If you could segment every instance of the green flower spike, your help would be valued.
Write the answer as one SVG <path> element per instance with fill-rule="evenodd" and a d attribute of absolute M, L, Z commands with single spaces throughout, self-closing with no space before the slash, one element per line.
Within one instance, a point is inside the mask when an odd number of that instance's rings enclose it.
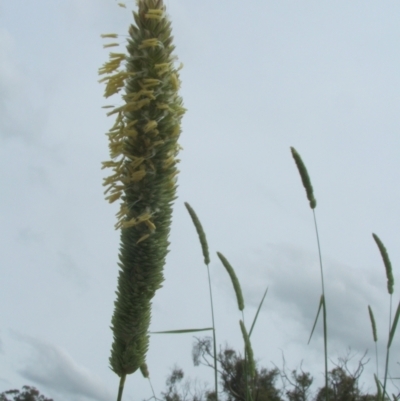
<path fill-rule="evenodd" d="M 111 160 L 103 162 L 103 168 L 112 168 L 112 174 L 104 180 L 106 198 L 110 203 L 121 200 L 116 229 L 121 229 L 121 239 L 118 287 L 112 324 L 114 340 L 112 346 L 110 361 L 111 368 L 121 379 L 119 401 L 126 375 L 134 372 L 144 365 L 149 342 L 148 332 L 151 312 L 151 300 L 163 281 L 163 268 L 168 250 L 168 237 L 171 223 L 173 202 L 176 197 L 177 155 L 180 148 L 177 141 L 181 132 L 180 122 L 185 111 L 178 90 L 180 85 L 179 68 L 175 67 L 170 23 L 166 16 L 163 0 L 138 0 L 138 11 L 133 13 L 136 24 L 130 27 L 126 53 L 110 53 L 110 59 L 99 70 L 99 75 L 106 75 L 100 81 L 106 83 L 105 98 L 112 96 L 124 88 L 123 103 L 117 107 L 113 106 L 108 115 L 116 115 L 115 123 L 108 133 Z M 104 38 L 115 38 L 114 34 L 105 34 Z"/>
<path fill-rule="evenodd" d="M 316 200 L 313 193 L 313 188 L 306 168 L 299 154 L 296 150 L 295 148 L 291 147 L 291 151 L 301 177 L 303 184 L 304 188 L 305 188 L 310 207 L 311 209 L 315 209 L 316 205 Z"/>

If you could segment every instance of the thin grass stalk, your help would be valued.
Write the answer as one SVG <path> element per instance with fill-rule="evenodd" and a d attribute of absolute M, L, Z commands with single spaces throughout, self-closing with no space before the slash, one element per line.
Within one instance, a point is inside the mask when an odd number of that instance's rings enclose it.
<path fill-rule="evenodd" d="M 244 360 L 245 366 L 245 374 L 246 396 L 247 401 L 252 399 L 250 390 L 249 381 L 253 383 L 255 375 L 255 365 L 254 356 L 249 336 L 243 321 L 241 320 L 239 322 L 244 342 L 245 350 L 245 356 Z"/>
<path fill-rule="evenodd" d="M 315 212 L 315 210 L 317 203 L 313 192 L 313 188 L 311 182 L 307 169 L 300 155 L 295 148 L 291 147 L 291 152 L 299 172 L 303 185 L 305 189 L 310 208 L 313 210 L 313 215 L 316 234 L 318 248 L 320 269 L 321 275 L 322 292 L 323 302 L 322 306 L 323 308 L 323 319 L 324 341 L 325 376 L 326 396 L 326 401 L 329 401 L 328 380 L 328 362 L 327 339 L 327 321 L 326 302 L 324 281 L 321 251 L 319 236 Z"/>
<path fill-rule="evenodd" d="M 315 208 L 312 208 L 313 212 L 314 222 L 316 234 L 318 248 L 319 258 L 321 277 L 322 292 L 323 298 L 323 319 L 324 341 L 324 352 L 325 374 L 325 384 L 327 391 L 327 401 L 329 400 L 328 383 L 328 356 L 327 333 L 327 322 L 326 301 L 323 270 L 321 251 L 319 236 L 318 228 L 316 219 Z"/>
<path fill-rule="evenodd" d="M 383 243 L 377 235 L 374 232 L 372 235 L 377 245 L 384 263 L 386 273 L 387 281 L 387 289 L 390 296 L 389 317 L 389 328 L 388 341 L 386 353 L 385 370 L 383 388 L 383 392 L 382 399 L 383 401 L 386 393 L 386 387 L 388 374 L 389 358 L 391 341 L 393 337 L 395 329 L 395 325 L 392 326 L 392 296 L 394 289 L 394 279 L 392 271 L 392 267 L 387 250 Z"/>
<path fill-rule="evenodd" d="M 382 397 L 382 391 L 381 384 L 377 376 L 378 375 L 374 375 L 375 382 L 377 387 L 377 401 L 381 401 Z"/>
<path fill-rule="evenodd" d="M 264 301 L 268 291 L 268 286 L 265 291 L 258 307 L 254 318 L 249 332 L 249 337 L 251 337 L 251 335 L 255 326 L 255 324 L 257 320 L 258 316 Z"/>
<path fill-rule="evenodd" d="M 157 399 L 155 393 L 152 383 L 150 378 L 148 378 L 149 383 L 153 396 L 154 400 L 155 400 Z"/>
<path fill-rule="evenodd" d="M 218 401 L 218 381 L 217 358 L 216 333 L 213 301 L 211 281 L 210 274 L 209 266 L 210 260 L 209 253 L 209 249 L 205 233 L 201 223 L 197 215 L 194 210 L 189 203 L 185 202 L 185 206 L 188 211 L 197 232 L 201 246 L 205 264 L 207 268 L 211 310 L 213 334 L 213 342 L 214 364 L 214 374 L 215 388 L 216 400 Z"/>
<path fill-rule="evenodd" d="M 217 251 L 217 254 L 222 263 L 230 277 L 235 293 L 237 300 L 239 310 L 242 314 L 242 320 L 240 321 L 240 325 L 242 332 L 244 340 L 245 345 L 244 354 L 244 368 L 245 376 L 246 396 L 246 400 L 249 400 L 251 397 L 249 390 L 248 379 L 248 374 L 251 369 L 249 366 L 248 358 L 253 357 L 248 355 L 249 349 L 250 340 L 244 325 L 244 300 L 243 295 L 240 284 L 233 267 L 231 265 L 224 255 Z"/>
<path fill-rule="evenodd" d="M 376 373 L 378 377 L 379 374 L 379 366 L 378 355 L 378 351 L 377 342 L 375 342 L 375 350 L 376 366 Z"/>
<path fill-rule="evenodd" d="M 126 380 L 126 374 L 122 375 L 121 375 L 120 379 L 119 388 L 118 392 L 117 401 L 121 401 L 122 400 L 122 396 L 124 388 L 125 378 Z"/>
<path fill-rule="evenodd" d="M 252 398 L 249 389 L 249 381 L 248 383 L 249 374 L 254 379 L 254 360 L 250 341 L 249 336 L 245 327 L 244 320 L 244 300 L 243 295 L 240 284 L 233 267 L 231 265 L 224 255 L 217 251 L 218 256 L 230 277 L 234 289 L 238 304 L 238 308 L 242 315 L 242 320 L 240 320 L 240 326 L 244 340 L 244 370 L 245 376 L 246 398 L 247 401 Z"/>
<path fill-rule="evenodd" d="M 389 346 L 387 346 L 386 358 L 385 365 L 385 371 L 383 387 L 383 395 L 382 400 L 384 400 L 384 397 L 386 393 L 387 375 L 388 375 L 389 357 L 390 352 L 389 351 Z"/>
<path fill-rule="evenodd" d="M 149 384 L 153 395 L 153 397 L 156 401 L 156 398 L 153 386 L 152 385 L 149 373 L 148 367 L 146 363 L 144 363 L 140 366 L 140 370 L 144 378 L 148 379 Z"/>
<path fill-rule="evenodd" d="M 252 390 L 254 382 L 254 377 L 250 377 L 250 386 L 249 383 L 249 378 L 250 372 L 249 365 L 252 363 L 248 360 L 249 358 L 248 350 L 248 346 L 247 344 L 249 344 L 251 351 L 251 353 L 253 353 L 250 340 L 250 331 L 248 334 L 246 328 L 245 321 L 244 310 L 241 310 L 243 326 L 245 330 L 247 339 L 247 343 L 245 339 L 244 348 L 244 368 L 245 376 L 246 396 L 246 400 L 251 401 L 253 400 L 252 393 L 251 389 Z M 253 360 L 253 364 L 254 362 L 254 356 L 252 356 Z M 254 327 L 253 325 L 252 328 Z"/>
<path fill-rule="evenodd" d="M 213 341 L 214 371 L 215 391 L 216 397 L 216 401 L 218 401 L 218 381 L 217 360 L 217 355 L 216 336 L 215 323 L 213 302 L 212 289 L 210 276 L 209 265 L 207 265 L 208 280 L 209 284 L 210 299 L 211 309 L 213 332 Z"/>
<path fill-rule="evenodd" d="M 248 376 L 249 372 L 248 363 L 248 355 L 247 351 L 246 342 L 244 342 L 244 371 L 245 377 L 246 397 L 246 401 L 249 401 L 250 399 L 250 393 Z M 245 311 L 241 310 L 243 326 L 245 327 L 245 323 L 244 312 Z"/>
<path fill-rule="evenodd" d="M 390 294 L 390 298 L 389 315 L 389 328 L 388 343 L 386 351 L 385 370 L 384 380 L 383 387 L 383 401 L 386 393 L 387 377 L 388 379 L 389 370 L 388 372 L 389 367 L 390 347 L 390 336 L 391 328 L 392 304 L 392 294 Z"/>

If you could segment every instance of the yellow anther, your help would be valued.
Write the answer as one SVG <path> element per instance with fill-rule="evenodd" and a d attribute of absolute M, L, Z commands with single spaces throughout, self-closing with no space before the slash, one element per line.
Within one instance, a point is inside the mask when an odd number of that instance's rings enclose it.
<path fill-rule="evenodd" d="M 146 234 L 144 235 L 135 243 L 138 244 L 143 241 L 147 239 L 148 237 L 149 239 L 150 234 Z"/>
<path fill-rule="evenodd" d="M 145 13 L 145 18 L 149 19 L 153 19 L 160 20 L 163 18 L 162 15 L 151 14 L 147 13 L 146 15 Z"/>
<path fill-rule="evenodd" d="M 103 48 L 107 48 L 119 46 L 119 43 L 109 43 L 111 44 L 107 44 L 103 45 Z"/>
<path fill-rule="evenodd" d="M 150 103 L 150 99 L 146 98 L 148 99 L 144 99 L 134 102 L 127 103 L 126 105 L 121 107 L 120 109 L 127 112 L 132 111 L 138 110 L 147 105 Z"/>
<path fill-rule="evenodd" d="M 136 138 L 138 134 L 138 132 L 136 130 L 132 129 L 131 130 L 125 129 L 123 132 L 125 136 L 133 138 Z"/>
<path fill-rule="evenodd" d="M 164 103 L 158 103 L 156 104 L 158 109 L 165 110 L 170 110 L 170 108 L 168 104 Z"/>
<path fill-rule="evenodd" d="M 112 33 L 108 33 L 110 34 L 101 34 L 101 38 L 117 38 L 118 36 L 119 35 Z"/>
<path fill-rule="evenodd" d="M 147 89 L 148 87 L 155 86 L 159 85 L 161 82 L 159 79 L 149 78 L 145 79 L 143 79 L 141 83 L 143 84 L 144 89 Z"/>
<path fill-rule="evenodd" d="M 143 157 L 139 157 L 137 158 L 133 158 L 133 159 L 129 165 L 130 168 L 133 169 L 134 169 L 142 164 L 145 159 Z"/>
<path fill-rule="evenodd" d="M 163 164 L 163 168 L 166 169 L 173 164 L 175 164 L 175 156 L 170 156 L 169 158 L 165 160 Z"/>
<path fill-rule="evenodd" d="M 161 15 L 159 16 L 163 15 L 164 11 L 163 13 L 163 10 L 159 9 L 148 9 L 148 13 L 150 14 L 157 15 Z"/>
<path fill-rule="evenodd" d="M 130 121 L 126 126 L 126 129 L 129 129 L 135 125 L 137 125 L 135 124 L 139 121 L 137 120 L 132 120 L 134 121 Z"/>
<path fill-rule="evenodd" d="M 148 122 L 143 128 L 144 132 L 147 133 L 155 129 L 157 126 L 158 125 L 156 121 L 152 120 Z"/>
<path fill-rule="evenodd" d="M 180 127 L 179 125 L 175 125 L 171 134 L 174 137 L 179 135 L 180 133 Z"/>
<path fill-rule="evenodd" d="M 145 223 L 150 230 L 153 231 L 157 228 L 156 227 L 152 221 L 150 220 L 146 220 Z"/>
<path fill-rule="evenodd" d="M 170 70 L 170 63 L 163 63 L 159 64 L 155 64 L 155 69 L 156 67 L 157 73 L 160 77 L 161 76 L 166 73 Z"/>
<path fill-rule="evenodd" d="M 144 170 L 140 170 L 133 173 L 130 178 L 132 182 L 138 182 L 142 180 L 145 176 L 146 175 L 146 171 Z"/>
<path fill-rule="evenodd" d="M 110 59 L 117 59 L 124 60 L 126 59 L 126 55 L 123 53 L 118 53 L 110 52 L 109 57 L 110 55 Z"/>
<path fill-rule="evenodd" d="M 117 192 L 115 193 L 110 195 L 105 198 L 105 199 L 109 201 L 109 203 L 112 203 L 120 198 L 122 194 L 121 192 Z"/>
<path fill-rule="evenodd" d="M 147 39 L 143 40 L 140 46 L 139 45 L 139 49 L 150 47 L 155 47 L 159 45 L 159 42 L 157 38 L 150 38 L 152 39 Z"/>
<path fill-rule="evenodd" d="M 179 82 L 179 81 L 175 73 L 172 73 L 170 77 L 170 80 L 172 85 L 174 89 L 175 90 L 177 91 L 178 90 L 180 85 Z"/>

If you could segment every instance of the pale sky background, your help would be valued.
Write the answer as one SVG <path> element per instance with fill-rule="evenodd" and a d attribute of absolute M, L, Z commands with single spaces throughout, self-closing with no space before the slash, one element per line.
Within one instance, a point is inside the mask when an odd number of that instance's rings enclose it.
<path fill-rule="evenodd" d="M 360 357 L 367 348 L 371 359 L 363 376 L 364 390 L 375 391 L 373 380 L 375 357 L 367 305 L 374 309 L 378 327 L 381 373 L 387 338 L 389 300 L 383 263 L 371 234 L 377 233 L 388 249 L 395 275 L 394 310 L 399 302 L 400 264 L 400 51 L 400 1 L 342 0 L 329 1 L 259 0 L 166 0 L 179 60 L 183 62 L 181 94 L 188 112 L 183 117 L 178 198 L 175 202 L 170 251 L 165 268 L 165 282 L 154 298 L 151 331 L 209 326 L 211 322 L 206 271 L 197 237 L 183 202 L 188 201 L 197 212 L 206 231 L 210 248 L 218 343 L 242 347 L 235 296 L 228 277 L 214 252 L 221 251 L 235 268 L 244 291 L 246 322 L 251 322 L 265 287 L 270 288 L 252 338 L 255 355 L 264 367 L 282 366 L 282 351 L 291 370 L 302 364 L 322 383 L 323 371 L 322 323 L 318 325 L 311 344 L 306 346 L 321 292 L 317 249 L 312 214 L 289 148 L 296 147 L 307 166 L 315 192 L 326 284 L 330 358 L 335 361 L 350 347 Z M 56 401 L 106 401 L 116 399 L 118 378 L 108 367 L 112 336 L 110 325 L 117 281 L 119 233 L 113 230 L 118 204 L 108 205 L 103 196 L 101 161 L 108 160 L 108 144 L 105 133 L 114 122 L 100 106 L 109 103 L 102 97 L 104 88 L 98 81 L 97 70 L 109 58 L 99 34 L 113 32 L 125 35 L 132 20 L 133 1 L 127 2 L 127 9 L 119 8 L 114 0 L 0 0 L 0 320 L 0 391 L 29 384 Z M 165 389 L 165 379 L 175 363 L 189 375 L 213 383 L 213 371 L 204 367 L 194 368 L 191 358 L 193 335 L 152 335 L 147 361 L 156 394 Z M 123 400 L 134 401 L 152 397 L 148 382 L 138 372 L 127 378 Z M 400 331 L 392 344 L 391 374 L 399 378 Z"/>

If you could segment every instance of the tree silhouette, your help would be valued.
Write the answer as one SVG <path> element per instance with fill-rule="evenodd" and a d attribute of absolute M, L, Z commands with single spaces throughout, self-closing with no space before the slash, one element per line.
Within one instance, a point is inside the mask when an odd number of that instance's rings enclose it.
<path fill-rule="evenodd" d="M 41 394 L 35 387 L 27 386 L 26 385 L 22 387 L 22 392 L 19 390 L 9 390 L 4 392 L 0 394 L 0 401 L 55 401 L 52 399 L 48 398 Z"/>
<path fill-rule="evenodd" d="M 285 362 L 283 368 L 268 369 L 257 365 L 254 380 L 246 382 L 245 360 L 242 354 L 226 345 L 218 354 L 218 370 L 221 386 L 221 391 L 218 395 L 218 400 L 231 401 L 325 401 L 326 389 L 325 385 L 312 392 L 311 387 L 313 378 L 311 374 L 300 369 L 291 371 L 289 375 L 286 371 Z M 328 389 L 330 401 L 376 401 L 376 394 L 362 393 L 359 384 L 359 379 L 367 362 L 364 355 L 359 362 L 355 371 L 350 370 L 348 364 L 352 357 L 349 352 L 344 358 L 340 358 L 334 368 L 329 371 Z M 162 394 L 162 401 L 216 401 L 215 393 L 206 387 L 200 387 L 197 382 L 184 381 L 184 371 L 176 366 L 167 379 L 167 391 Z M 195 366 L 203 365 L 214 369 L 212 337 L 196 338 L 192 351 L 192 355 Z M 280 376 L 283 385 L 278 387 L 277 380 Z"/>

